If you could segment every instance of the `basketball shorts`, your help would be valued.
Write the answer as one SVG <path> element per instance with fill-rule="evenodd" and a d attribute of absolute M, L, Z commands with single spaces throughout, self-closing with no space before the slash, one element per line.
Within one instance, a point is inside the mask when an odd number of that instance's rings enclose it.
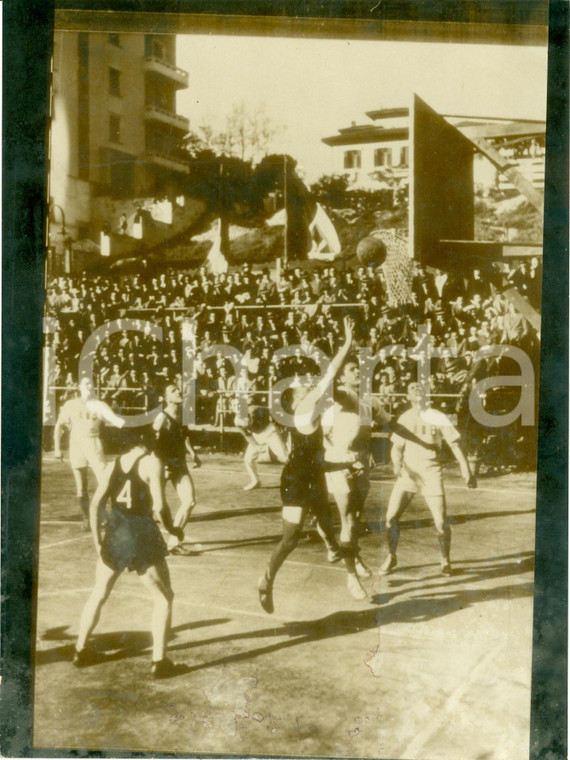
<path fill-rule="evenodd" d="M 328 495 L 324 473 L 321 469 L 314 471 L 294 471 L 290 465 L 286 464 L 282 472 L 280 489 L 283 506 L 298 506 L 311 511 L 315 514 L 328 505 Z"/>
<path fill-rule="evenodd" d="M 164 474 L 165 480 L 170 480 L 175 487 L 181 480 L 185 476 L 191 477 L 190 476 L 189 470 L 185 460 L 175 459 L 177 460 L 166 460 L 164 464 Z"/>
<path fill-rule="evenodd" d="M 116 572 L 120 572 L 125 569 L 143 574 L 152 566 L 158 564 L 168 553 L 167 548 L 157 525 L 150 514 L 126 516 L 120 512 L 114 510 L 109 517 L 102 544 L 101 557 L 106 565 Z"/>
<path fill-rule="evenodd" d="M 73 469 L 78 469 L 90 466 L 97 476 L 106 467 L 106 459 L 103 448 L 102 442 L 98 436 L 86 436 L 81 438 L 77 438 L 72 436 L 70 440 L 69 452 L 70 464 Z"/>
<path fill-rule="evenodd" d="M 427 466 L 419 472 L 408 467 L 404 467 L 396 482 L 397 486 L 409 493 L 420 493 L 425 497 L 434 496 L 444 496 L 444 490 L 441 466 L 438 463 L 432 466 Z"/>

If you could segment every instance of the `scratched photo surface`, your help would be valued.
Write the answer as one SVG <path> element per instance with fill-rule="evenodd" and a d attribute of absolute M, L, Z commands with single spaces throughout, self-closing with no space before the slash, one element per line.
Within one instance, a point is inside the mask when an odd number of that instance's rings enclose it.
<path fill-rule="evenodd" d="M 143 16 L 56 13 L 52 69 L 43 369 L 43 439 L 35 652 L 33 747 L 42 750 L 327 757 L 511 760 L 529 756 L 546 110 L 547 26 L 521 35 L 508 26 L 488 38 L 342 26 L 179 18 L 176 27 Z"/>

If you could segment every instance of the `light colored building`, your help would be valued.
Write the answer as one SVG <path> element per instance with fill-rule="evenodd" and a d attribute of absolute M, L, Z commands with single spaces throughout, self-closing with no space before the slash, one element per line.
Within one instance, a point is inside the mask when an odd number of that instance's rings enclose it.
<path fill-rule="evenodd" d="M 332 148 L 330 174 L 348 176 L 351 187 L 368 190 L 385 189 L 396 189 L 407 182 L 409 170 L 409 109 L 404 107 L 378 109 L 366 113 L 369 122 L 339 129 L 337 135 L 323 138 L 323 142 Z M 445 116 L 447 120 L 469 137 L 483 137 L 494 145 L 502 155 L 510 159 L 513 165 L 537 187 L 544 188 L 544 144 L 545 122 L 458 116 Z M 484 190 L 498 185 L 504 190 L 509 184 L 499 178 L 496 170 L 486 158 L 476 152 L 474 166 L 474 182 Z"/>
<path fill-rule="evenodd" d="M 154 196 L 160 200 L 174 197 L 178 193 L 177 178 L 189 172 L 179 147 L 180 139 L 189 131 L 189 119 L 176 114 L 176 94 L 179 89 L 188 87 L 188 73 L 176 66 L 176 39 L 174 35 L 162 35 L 56 31 L 54 37 L 50 148 L 49 202 L 50 206 L 49 246 L 60 251 L 63 244 L 70 259 L 69 241 L 73 241 L 77 253 L 90 247 L 105 246 L 103 233 L 110 237 L 123 225 L 130 235 L 136 214 L 131 207 L 121 207 L 121 200 Z"/>

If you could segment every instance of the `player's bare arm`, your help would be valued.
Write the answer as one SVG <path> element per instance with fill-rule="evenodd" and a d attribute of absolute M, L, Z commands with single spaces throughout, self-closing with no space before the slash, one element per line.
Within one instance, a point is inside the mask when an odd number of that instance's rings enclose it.
<path fill-rule="evenodd" d="M 459 464 L 462 476 L 466 484 L 470 488 L 476 488 L 477 484 L 476 477 L 471 472 L 469 464 L 458 442 L 450 443 L 451 450 Z"/>
<path fill-rule="evenodd" d="M 103 421 L 117 428 L 123 428 L 126 423 L 125 419 L 114 412 L 105 402 L 96 399 L 90 400 L 86 401 L 87 408 L 95 412 Z"/>
<path fill-rule="evenodd" d="M 193 462 L 195 467 L 197 468 L 201 466 L 200 460 L 189 439 L 190 426 L 186 426 L 185 446 L 187 451 Z"/>
<path fill-rule="evenodd" d="M 345 341 L 337 353 L 331 361 L 324 375 L 315 388 L 311 389 L 307 395 L 300 401 L 295 411 L 295 415 L 303 419 L 302 426 L 308 428 L 313 425 L 317 406 L 322 399 L 341 368 L 352 346 L 354 322 L 349 317 L 345 317 L 344 321 Z"/>
<path fill-rule="evenodd" d="M 424 441 L 407 428 L 398 422 L 395 418 L 391 418 L 385 425 L 383 429 L 389 433 L 393 433 L 404 439 L 423 447 L 428 450 L 435 451 L 439 450 L 437 445 Z"/>
<path fill-rule="evenodd" d="M 170 534 L 175 536 L 181 540 L 184 534 L 182 529 L 174 527 L 171 515 L 165 500 L 164 495 L 162 476 L 162 465 L 157 457 L 153 454 L 149 454 L 140 461 L 139 466 L 139 473 L 144 482 L 148 484 L 150 491 L 153 504 L 153 514 L 159 525 L 165 529 Z"/>
<path fill-rule="evenodd" d="M 111 475 L 114 467 L 114 463 L 109 463 L 106 467 L 100 482 L 92 498 L 89 509 L 89 522 L 93 536 L 96 550 L 100 556 L 102 539 L 102 531 L 106 504 Z"/>
<path fill-rule="evenodd" d="M 391 458 L 392 462 L 393 470 L 396 476 L 399 476 L 401 470 L 403 459 L 404 447 L 403 443 L 394 442 L 391 449 Z"/>
<path fill-rule="evenodd" d="M 57 421 L 55 426 L 54 433 L 54 457 L 59 460 L 63 462 L 63 454 L 61 450 L 61 440 L 64 430 L 69 429 L 69 424 L 65 421 L 60 416 Z"/>
<path fill-rule="evenodd" d="M 153 422 L 152 426 L 155 432 L 159 432 L 161 429 L 165 421 L 166 417 L 164 413 L 165 412 L 160 412 L 157 416 Z"/>

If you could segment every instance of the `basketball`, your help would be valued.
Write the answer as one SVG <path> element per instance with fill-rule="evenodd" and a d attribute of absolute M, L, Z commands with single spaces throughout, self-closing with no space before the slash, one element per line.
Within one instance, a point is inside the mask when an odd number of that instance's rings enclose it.
<path fill-rule="evenodd" d="M 363 265 L 373 267 L 379 266 L 384 263 L 387 255 L 386 245 L 379 238 L 372 236 L 365 237 L 358 243 L 356 251 L 359 262 Z"/>

